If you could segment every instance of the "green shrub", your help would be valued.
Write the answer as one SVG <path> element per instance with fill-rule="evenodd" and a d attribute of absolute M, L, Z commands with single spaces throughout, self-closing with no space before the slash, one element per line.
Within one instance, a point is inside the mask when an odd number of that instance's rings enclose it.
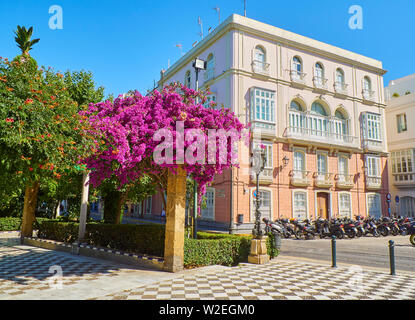
<path fill-rule="evenodd" d="M 158 224 L 123 224 L 87 223 L 86 227 L 85 240 L 88 244 L 92 245 L 141 254 L 148 254 L 162 257 L 164 254 L 165 226 Z M 217 234 L 202 232 L 198 232 L 198 239 L 184 239 L 184 265 L 186 268 L 210 265 L 235 265 L 241 262 L 246 262 L 250 251 L 250 247 L 252 236 L 233 235 L 225 234 Z M 71 243 L 77 240 L 79 224 L 75 222 L 64 222 L 56 220 L 44 220 L 38 222 L 38 237 L 41 238 Z M 273 258 L 278 255 L 278 250 L 275 249 L 272 234 L 267 241 L 268 254 Z"/>
<path fill-rule="evenodd" d="M 242 237 L 234 236 L 232 237 L 221 237 L 214 239 L 202 239 L 201 237 L 197 239 L 185 239 L 184 250 L 184 267 L 193 267 L 211 265 L 235 265 L 241 262 L 247 261 L 250 248 L 251 239 L 247 237 Z"/>
<path fill-rule="evenodd" d="M 1 217 L 0 220 L 0 231 L 19 231 L 21 226 L 21 218 L 17 217 Z M 49 219 L 41 218 L 37 218 L 37 221 L 44 221 Z M 37 229 L 37 223 L 35 220 L 34 224 L 34 228 Z"/>
<path fill-rule="evenodd" d="M 86 223 L 85 242 L 91 245 L 131 252 L 161 256 L 164 254 L 164 225 L 154 224 L 145 224 L 141 225 L 129 224 L 107 224 L 106 223 Z M 44 221 L 39 223 L 38 237 L 40 238 L 53 240 L 70 243 L 75 242 L 78 236 L 79 223 L 75 222 L 51 221 Z"/>
<path fill-rule="evenodd" d="M 21 222 L 21 218 L 11 217 L 2 217 L 4 218 L 0 218 L 0 231 L 15 231 L 20 229 Z"/>

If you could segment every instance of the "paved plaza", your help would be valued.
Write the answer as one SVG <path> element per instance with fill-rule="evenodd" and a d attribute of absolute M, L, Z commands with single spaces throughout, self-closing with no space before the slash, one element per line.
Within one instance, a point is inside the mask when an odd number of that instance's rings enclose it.
<path fill-rule="evenodd" d="M 278 258 L 265 265 L 240 264 L 236 267 L 213 266 L 188 270 L 174 274 L 165 272 L 141 269 L 92 258 L 85 257 L 28 246 L 21 245 L 16 233 L 0 233 L 0 299 L 56 299 L 67 300 L 76 299 L 89 300 L 169 299 L 224 300 L 263 300 L 284 299 L 294 300 L 369 299 L 415 299 L 415 274 L 409 273 L 390 276 L 386 270 L 376 270 L 358 266 L 341 265 L 337 268 L 331 268 L 329 264 L 316 263 L 299 258 Z M 57 268 L 62 270 L 61 284 L 55 277 Z"/>

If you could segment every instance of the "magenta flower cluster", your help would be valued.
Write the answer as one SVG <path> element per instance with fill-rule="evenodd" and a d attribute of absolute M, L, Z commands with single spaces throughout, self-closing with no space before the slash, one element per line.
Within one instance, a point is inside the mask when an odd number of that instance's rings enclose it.
<path fill-rule="evenodd" d="M 134 182 L 145 173 L 155 178 L 166 173 L 166 169 L 174 172 L 178 165 L 176 161 L 172 163 L 157 164 L 154 160 L 153 153 L 160 142 L 153 139 L 155 133 L 161 129 L 166 129 L 171 131 L 173 135 L 173 156 L 176 156 L 176 136 L 181 133 L 175 129 L 178 121 L 184 121 L 184 133 L 185 137 L 188 130 L 198 129 L 205 133 L 206 144 L 205 157 L 203 163 L 190 163 L 184 159 L 183 169 L 199 184 L 199 196 L 205 193 L 207 184 L 213 180 L 216 174 L 221 174 L 224 170 L 237 165 L 231 162 L 232 156 L 237 157 L 237 150 L 231 146 L 230 140 L 239 141 L 242 137 L 244 126 L 238 119 L 234 113 L 225 108 L 216 109 L 203 107 L 208 92 L 197 92 L 178 84 L 166 86 L 161 92 L 154 91 L 145 97 L 138 92 L 125 96 L 119 96 L 114 102 L 108 101 L 89 105 L 88 109 L 82 113 L 90 123 L 97 138 L 97 152 L 84 161 L 91 170 L 90 181 L 94 187 L 100 185 L 105 179 L 116 176 L 120 186 Z M 208 161 L 208 129 L 221 129 L 230 132 L 229 138 L 224 141 L 217 138 L 216 161 Z M 192 141 L 184 141 L 184 149 L 191 145 Z M 219 152 L 222 148 L 226 148 L 225 160 L 223 152 Z"/>

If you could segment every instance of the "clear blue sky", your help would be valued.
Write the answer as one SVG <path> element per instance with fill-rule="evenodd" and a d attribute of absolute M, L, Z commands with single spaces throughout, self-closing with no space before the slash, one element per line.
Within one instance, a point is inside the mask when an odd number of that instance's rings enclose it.
<path fill-rule="evenodd" d="M 218 17 L 214 7 L 220 7 L 222 21 L 232 13 L 243 14 L 243 0 L 166 1 L 88 0 L 1 0 L 0 23 L 0 56 L 11 58 L 18 54 L 19 50 L 14 43 L 13 31 L 17 25 L 34 26 L 34 37 L 42 39 L 32 50 L 32 56 L 42 65 L 51 66 L 60 71 L 85 69 L 93 72 L 97 83 L 106 88 L 106 94 L 113 93 L 117 95 L 134 88 L 144 92 L 152 86 L 154 80 L 158 80 L 160 70 L 167 67 L 168 59 L 172 65 L 180 56 L 180 51 L 174 44 L 181 43 L 185 52 L 191 49 L 192 43 L 199 39 L 200 28 L 197 22 L 198 15 L 202 19 L 205 35 L 209 27 L 217 27 Z M 411 0 L 301 0 L 293 1 L 271 0 L 247 0 L 247 16 L 260 21 L 352 51 L 383 61 L 383 66 L 388 72 L 385 76 L 385 85 L 391 80 L 415 73 L 415 33 L 415 1 Z M 347 12 L 350 6 L 357 4 L 363 8 L 363 30 L 350 30 L 347 24 L 351 15 Z M 63 8 L 63 30 L 49 30 L 49 6 L 57 4 Z"/>

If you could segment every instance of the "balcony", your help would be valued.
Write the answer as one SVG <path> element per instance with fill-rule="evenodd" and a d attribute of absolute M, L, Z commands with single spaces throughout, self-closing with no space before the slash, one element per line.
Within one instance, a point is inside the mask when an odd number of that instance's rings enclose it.
<path fill-rule="evenodd" d="M 259 183 L 262 184 L 271 184 L 273 181 L 273 168 L 264 168 L 264 170 L 260 173 L 259 178 Z M 256 174 L 251 174 L 251 181 L 254 183 L 256 183 Z"/>
<path fill-rule="evenodd" d="M 377 176 L 366 176 L 366 188 L 369 190 L 380 190 L 382 185 L 382 181 L 381 177 Z"/>
<path fill-rule="evenodd" d="M 291 81 L 293 86 L 302 87 L 306 86 L 305 78 L 306 74 L 295 70 L 290 70 L 290 75 Z"/>
<path fill-rule="evenodd" d="M 348 84 L 341 82 L 335 82 L 334 85 L 335 94 L 338 95 L 343 96 L 347 96 L 348 94 Z"/>
<path fill-rule="evenodd" d="M 375 92 L 371 90 L 363 89 L 362 93 L 363 101 L 367 103 L 371 104 L 375 102 Z"/>
<path fill-rule="evenodd" d="M 322 77 L 316 76 L 313 79 L 314 88 L 320 91 L 328 91 L 327 83 L 328 79 Z"/>
<path fill-rule="evenodd" d="M 363 138 L 362 141 L 362 148 L 363 148 L 365 152 L 372 151 L 381 152 L 383 148 L 383 146 L 382 141 L 373 139 L 365 138 Z"/>
<path fill-rule="evenodd" d="M 353 180 L 354 176 L 352 173 L 351 175 L 347 174 L 338 174 L 336 178 L 337 178 L 336 183 L 336 187 L 340 189 L 352 189 L 354 186 L 354 182 Z"/>
<path fill-rule="evenodd" d="M 262 74 L 265 75 L 269 75 L 270 64 L 262 61 L 257 60 L 253 60 L 252 65 L 252 69 L 254 73 Z"/>
<path fill-rule="evenodd" d="M 310 180 L 308 179 L 309 171 L 296 170 L 292 170 L 290 173 L 290 182 L 292 186 L 299 187 L 306 187 L 310 185 Z"/>
<path fill-rule="evenodd" d="M 310 142 L 319 142 L 325 144 L 349 147 L 357 147 L 357 138 L 347 134 L 342 134 L 343 128 L 349 128 L 350 126 L 348 120 L 340 120 L 335 118 L 320 116 L 304 112 L 294 111 L 289 111 L 290 126 L 285 129 L 284 136 L 289 139 L 293 139 Z"/>
<path fill-rule="evenodd" d="M 266 138 L 271 138 L 271 139 L 276 137 L 276 128 L 275 123 L 270 122 L 254 121 L 251 123 L 251 127 L 254 134 L 259 134 L 261 137 Z"/>
<path fill-rule="evenodd" d="M 314 183 L 316 187 L 323 188 L 330 188 L 333 184 L 331 178 L 333 174 L 331 173 L 315 173 L 314 179 Z"/>
<path fill-rule="evenodd" d="M 399 173 L 397 174 L 393 174 L 394 178 L 393 185 L 399 188 L 406 188 L 411 187 L 411 188 L 415 187 L 415 173 Z"/>

